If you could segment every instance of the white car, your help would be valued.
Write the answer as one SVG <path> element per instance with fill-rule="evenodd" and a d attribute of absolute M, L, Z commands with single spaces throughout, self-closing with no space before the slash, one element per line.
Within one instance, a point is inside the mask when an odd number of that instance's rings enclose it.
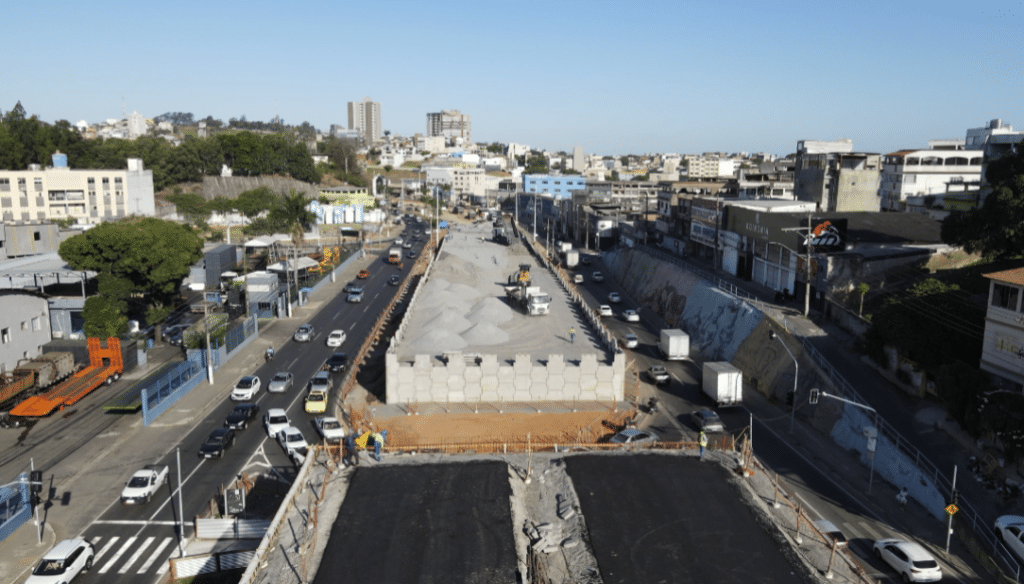
<path fill-rule="evenodd" d="M 94 546 L 90 542 L 80 538 L 64 540 L 58 543 L 46 553 L 24 584 L 67 584 L 80 573 L 91 569 L 95 552 Z"/>
<path fill-rule="evenodd" d="M 573 282 L 576 284 L 583 284 L 584 282 L 584 276 L 581 274 L 575 274 L 573 278 Z"/>
<path fill-rule="evenodd" d="M 260 388 L 261 384 L 260 379 L 255 376 L 244 376 L 238 380 L 230 396 L 231 399 L 237 401 L 245 401 L 252 400 Z"/>
<path fill-rule="evenodd" d="M 924 547 L 917 543 L 891 538 L 877 540 L 874 544 L 873 549 L 875 556 L 885 561 L 899 573 L 905 582 L 936 582 L 942 579 L 941 568 L 935 559 Z"/>
<path fill-rule="evenodd" d="M 346 339 L 346 333 L 341 330 L 333 330 L 328 336 L 325 344 L 329 347 L 335 348 L 339 347 L 343 344 Z"/>
<path fill-rule="evenodd" d="M 610 303 L 617 303 L 621 302 L 621 296 L 616 292 L 612 292 L 608 294 L 608 299 Z"/>
<path fill-rule="evenodd" d="M 344 437 L 345 432 L 344 428 L 336 417 L 326 416 L 320 416 L 315 419 L 314 424 L 324 441 L 328 443 L 340 443 Z"/>
<path fill-rule="evenodd" d="M 363 298 L 363 288 L 354 288 L 350 293 L 347 298 L 347 303 L 361 303 Z"/>
<path fill-rule="evenodd" d="M 999 533 L 1005 544 L 1020 560 L 1024 561 L 1024 516 L 1012 515 L 1005 515 L 997 518 L 994 525 L 995 528 Z"/>
<path fill-rule="evenodd" d="M 308 444 L 299 430 L 291 425 L 283 429 L 278 433 L 277 438 L 278 442 L 284 450 L 286 454 L 291 454 L 295 451 L 303 452 L 308 449 Z"/>
<path fill-rule="evenodd" d="M 272 438 L 276 438 L 280 431 L 291 426 L 291 425 L 285 410 L 281 408 L 270 408 L 264 416 L 264 423 L 268 436 Z"/>
<path fill-rule="evenodd" d="M 639 312 L 637 310 L 629 309 L 623 312 L 624 319 L 628 322 L 640 322 Z"/>
<path fill-rule="evenodd" d="M 622 342 L 624 347 L 630 349 L 638 347 L 638 338 L 635 334 L 627 333 L 623 338 Z"/>
<path fill-rule="evenodd" d="M 600 316 L 604 317 L 605 316 L 609 316 L 609 317 L 613 316 L 613 312 L 610 306 L 606 305 L 600 305 L 599 310 Z"/>

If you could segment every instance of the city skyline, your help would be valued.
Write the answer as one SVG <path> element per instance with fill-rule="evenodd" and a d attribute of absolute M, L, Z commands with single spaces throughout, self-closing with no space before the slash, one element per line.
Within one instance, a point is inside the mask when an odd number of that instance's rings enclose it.
<path fill-rule="evenodd" d="M 792 153 L 799 140 L 852 139 L 855 151 L 886 153 L 905 148 L 925 148 L 929 139 L 962 139 L 967 129 L 979 127 L 998 117 L 1018 129 L 1024 128 L 1024 107 L 1018 97 L 1024 78 L 1019 52 L 1022 4 L 991 1 L 979 7 L 943 2 L 782 3 L 734 2 L 725 5 L 649 2 L 629 10 L 608 2 L 570 4 L 526 2 L 504 11 L 497 5 L 454 3 L 442 10 L 414 2 L 394 1 L 350 7 L 317 3 L 289 6 L 266 2 L 154 4 L 113 1 L 87 5 L 57 1 L 43 19 L 35 5 L 20 1 L 8 5 L 8 42 L 33 58 L 5 59 L 0 76 L 6 80 L 0 110 L 8 112 L 19 100 L 27 112 L 45 121 L 98 122 L 137 110 L 148 118 L 175 111 L 191 112 L 198 118 L 272 120 L 277 114 L 290 125 L 307 121 L 322 130 L 347 123 L 346 103 L 368 96 L 380 103 L 382 129 L 403 137 L 424 132 L 427 113 L 456 109 L 472 117 L 474 141 L 530 144 L 533 148 L 569 152 L 578 144 L 589 154 L 744 152 Z M 64 37 L 68 42 L 39 42 Z"/>

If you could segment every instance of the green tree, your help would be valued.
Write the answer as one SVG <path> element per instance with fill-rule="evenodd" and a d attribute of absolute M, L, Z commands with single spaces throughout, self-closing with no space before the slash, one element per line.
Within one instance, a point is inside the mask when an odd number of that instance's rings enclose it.
<path fill-rule="evenodd" d="M 961 246 L 970 253 L 980 252 L 986 259 L 1002 259 L 1018 257 L 1024 254 L 1024 209 L 1024 147 L 1018 145 L 1015 150 L 988 164 L 985 177 L 992 189 L 979 208 L 967 211 L 954 211 L 942 221 L 941 238 L 948 244 Z"/>
<path fill-rule="evenodd" d="M 526 168 L 523 174 L 545 174 L 549 172 L 548 159 L 541 154 L 536 154 L 528 158 L 526 162 Z"/>
<path fill-rule="evenodd" d="M 189 228 L 172 222 L 154 218 L 130 218 L 117 221 L 106 222 L 62 242 L 58 253 L 73 269 L 96 271 L 100 276 L 101 286 L 105 282 L 116 290 L 130 288 L 132 297 L 137 297 L 146 309 L 145 317 L 148 322 L 158 324 L 171 312 L 182 280 L 189 273 L 190 267 L 202 257 L 202 239 Z M 157 329 L 156 339 L 161 338 Z"/>
<path fill-rule="evenodd" d="M 212 211 L 206 200 L 200 195 L 196 193 L 172 193 L 164 197 L 170 202 L 176 206 L 177 210 L 184 218 L 190 222 L 195 223 L 208 220 Z"/>
<path fill-rule="evenodd" d="M 240 193 L 236 200 L 234 206 L 237 210 L 248 218 L 253 219 L 265 211 L 270 211 L 274 206 L 279 196 L 268 187 L 263 186 Z"/>
<path fill-rule="evenodd" d="M 308 209 L 309 200 L 304 193 L 291 189 L 289 194 L 279 196 L 269 214 L 269 218 L 272 224 L 281 226 L 282 230 L 293 234 L 293 240 L 295 231 L 302 233 L 311 229 L 316 219 L 315 214 Z"/>
<path fill-rule="evenodd" d="M 86 299 L 82 313 L 84 334 L 89 337 L 98 337 L 102 339 L 119 336 L 127 331 L 129 318 L 117 305 L 105 296 L 93 296 Z"/>
<path fill-rule="evenodd" d="M 856 291 L 860 296 L 859 316 L 863 317 L 863 304 L 864 298 L 867 293 L 870 290 L 870 286 L 866 283 L 862 282 L 856 286 Z"/>

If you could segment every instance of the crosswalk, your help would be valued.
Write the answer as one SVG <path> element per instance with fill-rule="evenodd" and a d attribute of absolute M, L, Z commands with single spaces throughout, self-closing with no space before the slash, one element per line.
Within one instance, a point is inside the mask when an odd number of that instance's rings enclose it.
<path fill-rule="evenodd" d="M 100 574 L 114 573 L 121 574 L 152 574 L 161 575 L 167 572 L 169 565 L 167 559 L 173 551 L 174 537 L 163 538 L 134 536 L 128 537 L 111 536 L 107 537 L 90 538 L 97 552 L 94 557 L 92 572 Z"/>

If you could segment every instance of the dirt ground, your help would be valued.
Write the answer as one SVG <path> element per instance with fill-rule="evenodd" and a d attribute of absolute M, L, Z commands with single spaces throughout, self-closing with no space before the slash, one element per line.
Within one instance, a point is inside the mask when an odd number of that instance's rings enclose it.
<path fill-rule="evenodd" d="M 621 411 L 598 411 L 557 413 L 471 413 L 407 416 L 371 419 L 353 412 L 353 424 L 367 429 L 387 430 L 387 447 L 399 447 L 483 443 L 526 443 L 528 437 L 534 443 L 557 443 L 566 444 L 575 442 L 594 443 L 621 430 L 636 412 Z"/>

